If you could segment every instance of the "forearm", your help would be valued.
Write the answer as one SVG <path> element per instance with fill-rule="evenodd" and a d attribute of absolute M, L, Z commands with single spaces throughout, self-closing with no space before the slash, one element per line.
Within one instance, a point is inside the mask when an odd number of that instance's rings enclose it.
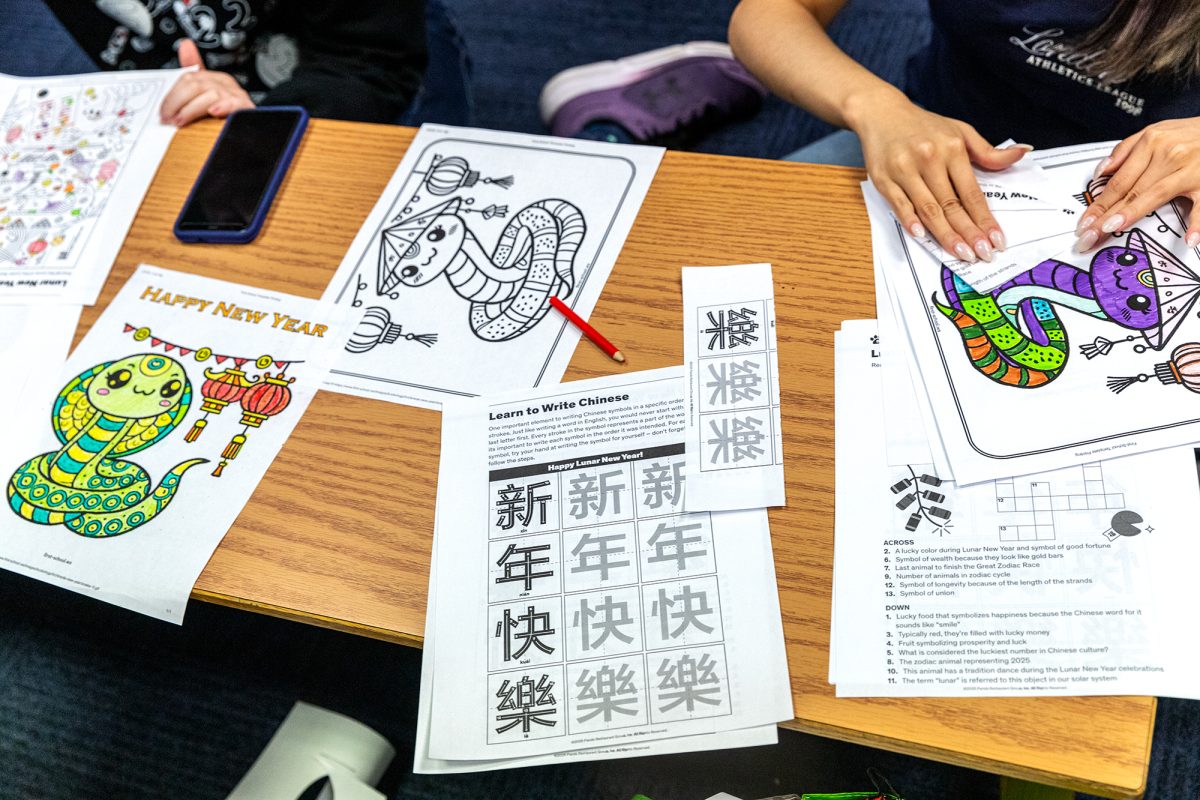
<path fill-rule="evenodd" d="M 858 130 L 864 118 L 883 107 L 907 100 L 899 90 L 871 73 L 843 52 L 830 38 L 825 29 L 844 2 L 825 0 L 742 0 L 734 12 L 729 29 L 730 44 L 739 60 L 778 96 L 837 126 Z"/>

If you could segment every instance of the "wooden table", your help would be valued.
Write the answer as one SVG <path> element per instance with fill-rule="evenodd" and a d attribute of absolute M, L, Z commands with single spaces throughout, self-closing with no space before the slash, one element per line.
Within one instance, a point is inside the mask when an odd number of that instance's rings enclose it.
<path fill-rule="evenodd" d="M 827 681 L 833 526 L 833 332 L 844 319 L 874 317 L 870 241 L 857 170 L 668 152 L 592 318 L 629 356 L 628 369 L 647 369 L 682 362 L 680 266 L 770 261 L 774 266 L 781 363 L 788 506 L 770 513 L 796 717 L 784 727 L 1115 798 L 1141 796 L 1146 781 L 1156 700 L 1142 697 L 930 700 L 837 699 Z M 317 397 L 201 576 L 192 595 L 196 598 L 414 646 L 422 642 L 439 442 L 438 413 L 324 392 Z M 412 138 L 412 129 L 317 121 L 310 128 L 262 235 L 251 246 L 182 245 L 171 236 L 172 223 L 220 127 L 215 121 L 192 125 L 178 134 L 142 206 L 100 300 L 106 305 L 140 261 L 318 298 Z M 575 379 L 611 373 L 620 368 L 583 340 L 565 377 Z M 80 336 L 98 316 L 95 307 L 84 310 Z"/>

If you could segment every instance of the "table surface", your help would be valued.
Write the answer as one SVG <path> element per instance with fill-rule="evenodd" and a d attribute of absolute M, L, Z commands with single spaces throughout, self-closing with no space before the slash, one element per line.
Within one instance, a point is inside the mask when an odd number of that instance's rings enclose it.
<path fill-rule="evenodd" d="M 796 717 L 785 727 L 1110 797 L 1140 797 L 1147 774 L 1156 700 L 1144 697 L 987 699 L 837 699 L 827 681 L 832 558 L 834 473 L 833 332 L 843 320 L 875 316 L 869 228 L 858 186 L 861 170 L 668 152 L 591 319 L 627 354 L 629 371 L 679 364 L 682 359 L 680 266 L 771 262 L 775 276 L 788 506 L 769 512 Z M 197 582 L 192 597 L 419 647 L 424 627 L 440 422 L 438 413 L 321 391 Z M 124 244 L 97 306 L 85 309 L 77 340 L 141 262 L 318 298 L 412 139 L 413 129 L 314 120 L 257 242 L 247 246 L 179 244 L 170 233 L 176 215 L 220 127 L 212 121 L 192 125 L 177 134 Z M 573 380 L 622 370 L 584 339 L 565 378 Z M 380 447 L 388 447 L 390 471 L 373 469 Z"/>

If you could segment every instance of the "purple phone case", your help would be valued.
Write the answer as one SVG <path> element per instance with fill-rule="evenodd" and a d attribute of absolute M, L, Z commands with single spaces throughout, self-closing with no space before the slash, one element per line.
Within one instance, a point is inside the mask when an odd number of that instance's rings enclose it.
<path fill-rule="evenodd" d="M 237 114 L 253 114 L 265 111 L 292 111 L 298 113 L 298 121 L 291 134 L 280 159 L 248 227 L 240 230 L 219 231 L 201 230 L 182 230 L 178 225 L 183 212 L 191 202 L 213 159 L 213 155 L 221 145 L 225 131 L 224 127 L 186 199 L 174 226 L 174 234 L 178 240 L 187 243 L 248 243 L 254 240 L 259 233 L 276 194 L 288 169 L 308 124 L 309 116 L 304 108 L 297 106 L 265 106 L 259 108 L 236 111 L 227 118 L 226 123 Z"/>

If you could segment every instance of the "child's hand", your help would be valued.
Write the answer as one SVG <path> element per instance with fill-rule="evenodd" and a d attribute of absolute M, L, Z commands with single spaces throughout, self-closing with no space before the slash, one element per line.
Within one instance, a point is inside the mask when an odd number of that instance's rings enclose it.
<path fill-rule="evenodd" d="M 196 44 L 189 39 L 180 44 L 178 51 L 180 66 L 196 66 L 199 70 L 185 74 L 179 79 L 163 101 L 160 111 L 162 122 L 182 126 L 206 116 L 224 117 L 236 110 L 255 107 L 247 93 L 231 75 L 223 72 L 206 70 Z"/>

